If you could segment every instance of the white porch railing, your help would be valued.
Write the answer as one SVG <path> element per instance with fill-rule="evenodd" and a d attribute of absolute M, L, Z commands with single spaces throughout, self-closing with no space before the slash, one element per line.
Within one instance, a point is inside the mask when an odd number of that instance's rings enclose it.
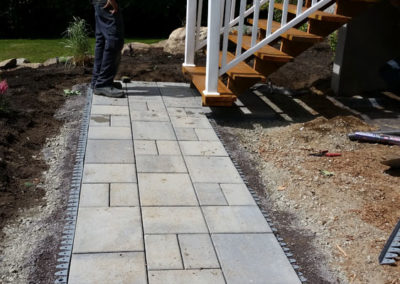
<path fill-rule="evenodd" d="M 282 0 L 283 8 L 280 28 L 274 31 L 272 29 L 272 23 L 276 9 L 274 9 L 274 2 L 279 2 L 274 0 L 208 0 L 207 39 L 201 42 L 199 41 L 200 27 L 202 22 L 203 0 L 187 0 L 186 35 L 186 40 L 185 59 L 184 66 L 194 66 L 195 56 L 196 51 L 202 48 L 207 44 L 206 77 L 206 84 L 205 94 L 218 94 L 217 90 L 219 77 L 238 64 L 251 56 L 260 49 L 278 38 L 279 36 L 303 21 L 311 14 L 332 2 L 332 0 L 311 0 L 309 7 L 304 7 L 303 0 L 289 1 L 296 3 L 297 7 L 295 16 L 288 22 L 288 8 L 289 0 Z M 253 22 L 252 30 L 251 48 L 242 53 L 242 41 L 244 33 L 244 19 L 252 14 Z M 268 16 L 265 37 L 257 42 L 258 38 L 258 30 L 260 7 L 265 4 L 268 4 Z M 229 33 L 233 27 L 237 27 L 237 46 L 235 58 L 228 63 L 227 61 L 228 39 Z M 221 66 L 219 66 L 220 54 L 220 42 L 222 34 L 222 55 Z"/>

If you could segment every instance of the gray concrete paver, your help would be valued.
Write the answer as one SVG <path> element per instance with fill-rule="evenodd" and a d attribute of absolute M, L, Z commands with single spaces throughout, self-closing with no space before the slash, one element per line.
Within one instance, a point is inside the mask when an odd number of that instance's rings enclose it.
<path fill-rule="evenodd" d="M 288 284 L 300 284 L 299 279 L 282 250 L 273 234 L 214 234 L 212 237 L 227 283 L 237 284 L 250 283 L 262 284 L 266 283 L 279 284 L 283 283 Z"/>
<path fill-rule="evenodd" d="M 187 172 L 184 162 L 183 158 L 180 156 L 171 156 L 166 155 L 162 156 L 139 155 L 136 157 L 137 171 L 139 173 L 183 173 Z"/>
<path fill-rule="evenodd" d="M 130 121 L 129 116 L 121 116 L 111 115 L 111 127 L 130 127 Z"/>
<path fill-rule="evenodd" d="M 259 233 L 272 232 L 269 226 L 257 206 L 204 206 L 203 210 L 206 221 L 211 233 Z"/>
<path fill-rule="evenodd" d="M 209 234 L 181 234 L 178 235 L 179 243 L 181 248 L 184 265 L 186 269 L 193 269 L 216 268 L 220 268 Z"/>
<path fill-rule="evenodd" d="M 179 247 L 177 237 L 175 234 L 169 234 L 167 235 L 145 235 L 146 255 L 148 268 L 149 270 L 166 269 L 183 269 L 183 266 Z"/>
<path fill-rule="evenodd" d="M 131 183 L 116 183 L 110 185 L 110 206 L 113 207 L 124 207 L 139 206 L 138 189 L 138 188 L 137 184 Z"/>
<path fill-rule="evenodd" d="M 215 183 L 195 183 L 194 186 L 201 206 L 208 205 L 228 205 L 228 204 L 221 189 L 219 184 Z"/>
<path fill-rule="evenodd" d="M 113 140 L 128 140 L 132 139 L 131 130 L 130 128 L 126 127 L 89 127 L 88 138 L 88 139 Z"/>
<path fill-rule="evenodd" d="M 152 122 L 136 121 L 132 121 L 132 125 L 133 137 L 134 140 L 176 140 L 175 134 L 173 130 L 172 126 L 170 122 Z"/>
<path fill-rule="evenodd" d="M 108 207 L 109 203 L 109 184 L 83 184 L 81 188 L 80 203 L 80 207 Z"/>
<path fill-rule="evenodd" d="M 144 230 L 145 234 L 168 234 L 191 233 L 208 233 L 208 231 L 199 207 L 143 207 L 142 211 Z"/>
<path fill-rule="evenodd" d="M 226 284 L 220 269 L 203 269 L 201 270 L 170 270 L 150 271 L 148 272 L 149 278 L 149 284 L 211 284 Z"/>
<path fill-rule="evenodd" d="M 153 140 L 135 140 L 134 144 L 135 154 L 138 155 L 157 155 L 158 153 L 156 145 L 156 142 Z"/>
<path fill-rule="evenodd" d="M 138 176 L 140 192 L 141 204 L 143 206 L 197 206 L 198 204 L 195 193 L 188 174 L 171 174 L 159 173 L 161 174 L 153 173 L 139 173 Z"/>
<path fill-rule="evenodd" d="M 143 252 L 126 252 L 122 253 L 107 253 L 85 254 L 74 254 L 72 257 L 71 266 L 68 283 L 73 284 L 88 284 L 93 283 L 100 284 L 121 283 L 146 284 L 147 282 L 144 254 Z"/>
<path fill-rule="evenodd" d="M 135 207 L 124 208 L 120 207 L 104 208 L 99 208 L 79 208 L 73 251 L 75 253 L 88 253 L 111 252 L 144 251 L 143 241 L 141 221 L 139 208 Z"/>
<path fill-rule="evenodd" d="M 135 183 L 138 181 L 136 180 L 135 165 L 133 164 L 86 164 L 84 168 L 83 179 L 83 183 Z"/>
<path fill-rule="evenodd" d="M 133 150 L 132 140 L 88 140 L 87 145 L 85 161 L 87 163 L 117 163 L 121 164 L 126 163 L 134 163 Z"/>
<path fill-rule="evenodd" d="M 193 156 L 184 156 L 190 174 L 194 183 L 199 183 L 244 183 L 243 182 L 237 170 L 229 157 Z"/>

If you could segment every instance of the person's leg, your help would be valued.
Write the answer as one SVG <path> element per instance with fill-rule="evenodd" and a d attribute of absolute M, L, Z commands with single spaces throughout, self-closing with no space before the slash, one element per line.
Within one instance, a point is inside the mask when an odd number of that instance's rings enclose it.
<path fill-rule="evenodd" d="M 93 74 L 92 79 L 91 86 L 94 90 L 98 77 L 101 71 L 101 69 L 105 44 L 105 38 L 101 31 L 101 25 L 98 13 L 98 9 L 99 9 L 98 5 L 95 5 L 95 23 L 96 27 L 95 34 L 96 41 L 95 46 L 95 55 L 93 69 Z"/>
<path fill-rule="evenodd" d="M 110 87 L 113 85 L 114 78 L 117 72 L 123 45 L 123 36 L 122 17 L 119 11 L 117 14 L 112 15 L 109 11 L 102 9 L 100 11 L 101 31 L 105 39 L 105 44 L 102 58 L 101 69 L 97 79 L 95 87 L 97 88 Z"/>

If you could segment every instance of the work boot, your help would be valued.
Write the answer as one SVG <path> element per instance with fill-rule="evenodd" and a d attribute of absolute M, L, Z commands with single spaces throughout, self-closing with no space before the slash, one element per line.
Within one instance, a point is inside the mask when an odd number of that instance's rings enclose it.
<path fill-rule="evenodd" d="M 97 95 L 109 97 L 114 98 L 120 98 L 124 97 L 124 94 L 122 90 L 119 90 L 113 87 L 102 87 L 100 88 L 95 88 L 94 90 L 94 94 Z"/>
<path fill-rule="evenodd" d="M 113 85 L 112 86 L 117 89 L 121 90 L 123 87 L 121 83 L 119 82 L 113 82 Z"/>

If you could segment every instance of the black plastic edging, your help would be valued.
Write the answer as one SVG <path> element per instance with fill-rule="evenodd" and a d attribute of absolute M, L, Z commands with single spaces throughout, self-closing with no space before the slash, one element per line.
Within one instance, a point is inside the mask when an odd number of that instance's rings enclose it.
<path fill-rule="evenodd" d="M 79 203 L 80 194 L 83 175 L 84 160 L 86 149 L 91 107 L 92 99 L 92 89 L 88 88 L 86 102 L 83 113 L 79 137 L 72 177 L 66 215 L 64 229 L 57 257 L 56 274 L 55 272 L 56 279 L 54 283 L 61 284 L 67 284 L 70 267 L 76 225 Z"/>

